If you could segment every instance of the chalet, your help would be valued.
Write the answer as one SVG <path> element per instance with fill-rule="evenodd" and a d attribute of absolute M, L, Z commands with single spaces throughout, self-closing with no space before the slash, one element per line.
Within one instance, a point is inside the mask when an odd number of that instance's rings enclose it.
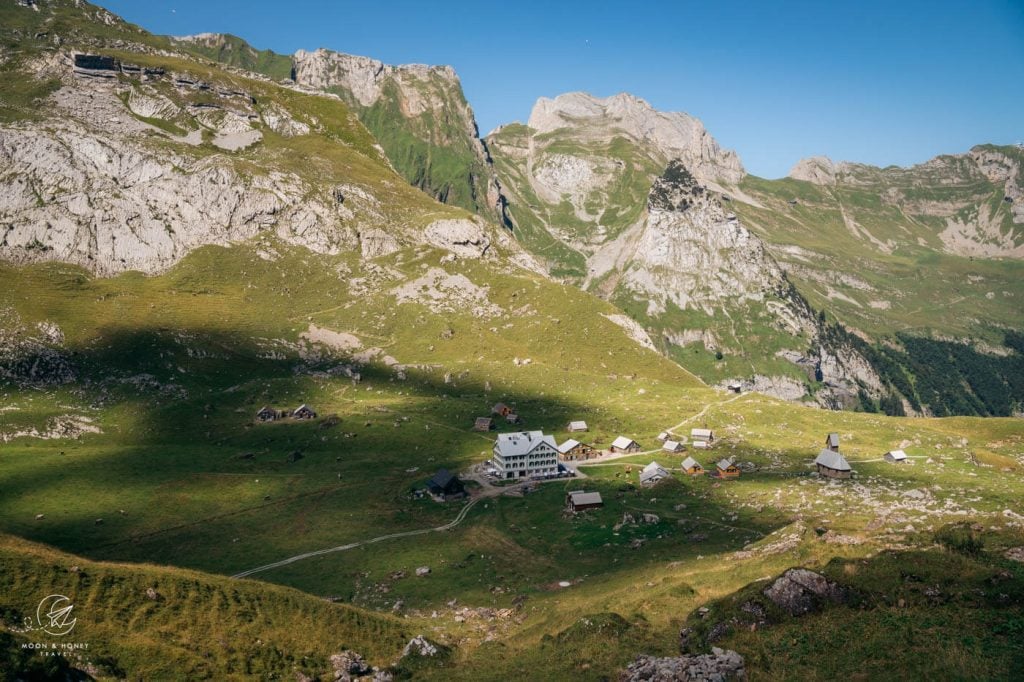
<path fill-rule="evenodd" d="M 682 463 L 681 467 L 686 474 L 692 476 L 699 475 L 703 475 L 705 471 L 698 461 L 688 456 Z"/>
<path fill-rule="evenodd" d="M 553 436 L 545 435 L 540 431 L 530 431 L 499 434 L 493 449 L 491 464 L 498 478 L 506 479 L 555 476 L 558 472 L 558 450 Z"/>
<path fill-rule="evenodd" d="M 427 482 L 427 488 L 433 498 L 438 501 L 445 501 L 466 498 L 466 493 L 464 485 L 457 476 L 453 474 L 446 469 L 442 468 Z"/>
<path fill-rule="evenodd" d="M 587 460 L 599 456 L 599 452 L 594 447 L 580 442 L 574 439 L 569 439 L 558 447 L 559 458 L 565 461 L 572 461 Z"/>
<path fill-rule="evenodd" d="M 262 422 L 274 421 L 283 417 L 282 411 L 267 406 L 263 406 L 256 414 L 256 420 Z"/>
<path fill-rule="evenodd" d="M 640 452 L 641 449 L 639 444 L 635 441 L 624 436 L 618 436 L 613 442 L 610 447 L 610 451 L 613 453 L 633 453 Z"/>
<path fill-rule="evenodd" d="M 825 446 L 828 450 L 835 452 L 839 452 L 840 446 L 840 441 L 838 433 L 833 432 L 828 434 L 826 439 Z"/>
<path fill-rule="evenodd" d="M 567 430 L 570 432 L 588 432 L 588 426 L 585 421 L 579 420 L 581 421 L 573 421 L 569 422 Z"/>
<path fill-rule="evenodd" d="M 704 447 L 710 446 L 715 440 L 713 432 L 711 429 L 703 428 L 693 428 L 691 431 L 691 439 L 694 443 L 695 447 L 697 442 L 702 442 L 708 444 Z"/>
<path fill-rule="evenodd" d="M 653 486 L 665 479 L 671 477 L 671 473 L 656 462 L 652 462 L 642 469 L 639 475 L 639 480 L 642 486 L 649 487 Z"/>
<path fill-rule="evenodd" d="M 720 478 L 738 478 L 740 475 L 740 470 L 730 457 L 719 461 L 716 465 L 716 475 Z"/>
<path fill-rule="evenodd" d="M 511 413 L 512 413 L 512 409 L 504 403 L 500 402 L 495 404 L 492 408 L 491 413 L 497 415 L 504 417 Z"/>
<path fill-rule="evenodd" d="M 670 438 L 670 434 L 668 432 L 664 431 L 658 434 L 657 439 L 658 441 L 662 441 L 663 442 L 669 439 Z"/>
<path fill-rule="evenodd" d="M 603 507 L 603 501 L 599 492 L 570 491 L 567 495 L 566 501 L 569 511 L 576 512 Z"/>
<path fill-rule="evenodd" d="M 520 418 L 518 414 L 509 412 L 505 417 L 506 421 L 510 424 L 517 425 L 522 423 L 522 419 Z"/>
<path fill-rule="evenodd" d="M 822 450 L 814 462 L 817 472 L 821 475 L 826 477 L 846 479 L 852 477 L 852 470 L 846 459 L 836 451 L 827 448 Z"/>
<path fill-rule="evenodd" d="M 884 459 L 891 463 L 905 463 L 907 459 L 907 454 L 901 449 L 896 450 L 892 450 L 885 454 Z"/>
<path fill-rule="evenodd" d="M 486 417 L 479 417 L 475 419 L 473 431 L 488 432 L 496 428 L 492 418 Z"/>
<path fill-rule="evenodd" d="M 317 413 L 312 408 L 306 404 L 302 404 L 297 409 L 292 412 L 292 417 L 295 419 L 314 419 L 317 417 Z"/>
<path fill-rule="evenodd" d="M 672 453 L 677 453 L 683 451 L 685 447 L 682 443 L 672 440 L 667 440 L 663 443 L 662 450 Z"/>

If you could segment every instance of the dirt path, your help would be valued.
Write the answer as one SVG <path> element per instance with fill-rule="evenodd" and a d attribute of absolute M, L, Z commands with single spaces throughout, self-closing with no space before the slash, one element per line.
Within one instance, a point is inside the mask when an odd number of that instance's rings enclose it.
<path fill-rule="evenodd" d="M 480 492 L 463 506 L 455 518 L 450 522 L 439 526 L 395 533 L 380 536 L 367 540 L 354 542 L 334 547 L 303 553 L 272 563 L 257 567 L 235 574 L 232 578 L 244 578 L 254 574 L 281 567 L 313 557 L 350 550 L 355 548 L 388 540 L 446 531 L 457 527 L 466 517 L 469 511 L 480 501 L 496 497 L 521 487 L 550 481 L 530 481 L 515 485 L 500 487 L 485 485 Z M 472 476 L 467 476 L 466 480 L 477 480 Z M 552 479 L 552 481 L 563 481 L 566 479 Z"/>
<path fill-rule="evenodd" d="M 701 418 L 712 408 L 721 406 L 732 402 L 745 396 L 746 394 L 741 393 L 724 400 L 706 405 L 701 411 L 685 419 L 678 424 L 668 429 L 667 432 L 674 435 L 674 431 L 681 428 L 688 423 Z"/>

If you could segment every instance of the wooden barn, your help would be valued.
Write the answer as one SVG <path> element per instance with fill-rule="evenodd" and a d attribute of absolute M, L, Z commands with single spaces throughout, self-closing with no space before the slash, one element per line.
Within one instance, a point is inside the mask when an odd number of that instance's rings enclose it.
<path fill-rule="evenodd" d="M 716 475 L 720 478 L 739 478 L 741 471 L 731 458 L 727 458 L 719 461 L 716 465 Z"/>
<path fill-rule="evenodd" d="M 701 464 L 691 457 L 687 457 L 682 463 L 681 467 L 686 474 L 691 476 L 702 475 L 706 473 Z"/>
<path fill-rule="evenodd" d="M 569 422 L 567 429 L 570 432 L 588 432 L 588 426 L 586 422 L 581 420 Z"/>
<path fill-rule="evenodd" d="M 427 488 L 433 498 L 438 501 L 446 501 L 465 498 L 467 494 L 464 485 L 458 477 L 450 472 L 443 468 L 438 470 L 432 478 L 427 483 Z"/>
<path fill-rule="evenodd" d="M 671 453 L 676 453 L 681 452 L 685 450 L 685 446 L 681 443 L 677 441 L 673 440 L 666 440 L 662 446 L 662 450 Z"/>
<path fill-rule="evenodd" d="M 601 454 L 594 447 L 580 442 L 574 439 L 569 439 L 558 447 L 559 458 L 565 461 L 575 461 L 586 460 L 597 457 Z"/>
<path fill-rule="evenodd" d="M 610 447 L 610 451 L 613 453 L 620 453 L 624 454 L 631 453 L 636 453 L 641 451 L 640 445 L 636 441 L 623 436 L 618 436 L 613 442 Z"/>
<path fill-rule="evenodd" d="M 495 427 L 493 419 L 488 417 L 479 417 L 475 419 L 473 429 L 474 431 L 483 432 L 488 432 L 495 429 Z"/>
<path fill-rule="evenodd" d="M 292 412 L 292 417 L 295 419 L 314 419 L 318 416 L 314 409 L 306 404 L 302 404 L 297 409 Z"/>
<path fill-rule="evenodd" d="M 263 406 L 256 414 L 256 421 L 263 422 L 274 421 L 280 419 L 284 416 L 282 411 L 267 406 Z"/>
<path fill-rule="evenodd" d="M 852 469 L 847 461 L 842 455 L 835 451 L 826 448 L 821 451 L 814 462 L 817 471 L 819 475 L 831 478 L 846 479 L 852 477 Z"/>
<path fill-rule="evenodd" d="M 603 501 L 599 492 L 572 491 L 567 494 L 566 502 L 569 510 L 574 512 L 603 507 Z"/>

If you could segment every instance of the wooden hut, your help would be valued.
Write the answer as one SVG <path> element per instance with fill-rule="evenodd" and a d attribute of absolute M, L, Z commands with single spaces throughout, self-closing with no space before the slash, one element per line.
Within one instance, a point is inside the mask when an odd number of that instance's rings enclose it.
<path fill-rule="evenodd" d="M 701 464 L 691 457 L 687 457 L 682 463 L 681 467 L 686 474 L 691 476 L 702 475 L 706 472 L 701 465 Z"/>
<path fill-rule="evenodd" d="M 595 448 L 591 446 L 573 439 L 569 439 L 558 447 L 559 458 L 565 461 L 575 461 L 586 460 L 597 457 L 601 454 Z"/>
<path fill-rule="evenodd" d="M 720 478 L 739 478 L 741 471 L 731 458 L 720 460 L 716 465 L 716 475 Z"/>
<path fill-rule="evenodd" d="M 835 451 L 826 448 L 821 451 L 814 462 L 817 471 L 820 475 L 831 478 L 846 479 L 852 477 L 852 469 L 847 461 L 842 455 Z"/>
<path fill-rule="evenodd" d="M 611 453 L 619 453 L 623 454 L 640 452 L 640 446 L 636 441 L 624 436 L 618 436 L 613 442 L 610 447 Z"/>
<path fill-rule="evenodd" d="M 603 501 L 599 492 L 570 491 L 567 495 L 566 501 L 569 511 L 576 512 L 603 507 Z"/>
<path fill-rule="evenodd" d="M 292 412 L 292 417 L 295 419 L 313 419 L 317 417 L 315 410 L 306 404 L 302 404 L 297 409 Z"/>

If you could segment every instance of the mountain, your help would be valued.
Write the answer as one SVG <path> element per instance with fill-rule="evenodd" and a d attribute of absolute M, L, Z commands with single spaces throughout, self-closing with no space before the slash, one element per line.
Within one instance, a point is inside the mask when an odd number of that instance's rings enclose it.
<path fill-rule="evenodd" d="M 234 35 L 207 33 L 176 38 L 172 42 L 181 49 L 238 68 L 266 75 L 277 80 L 289 79 L 306 89 L 338 94 L 376 138 L 395 169 L 413 185 L 442 202 L 470 210 L 500 224 L 505 221 L 501 190 L 496 180 L 488 153 L 479 136 L 473 112 L 465 98 L 458 77 L 450 67 L 418 65 L 391 66 L 367 57 L 354 56 L 324 49 L 298 51 L 292 56 L 279 55 L 268 50 L 256 50 Z"/>
<path fill-rule="evenodd" d="M 737 381 L 788 399 L 814 399 L 821 405 L 896 412 L 1009 414 L 1020 399 L 1014 334 L 1024 323 L 1013 301 L 1020 294 L 1018 248 L 1019 152 L 1016 148 L 979 147 L 967 155 L 944 157 L 912 169 L 877 169 L 813 158 L 797 164 L 790 179 L 769 182 L 746 174 L 736 154 L 722 150 L 700 123 L 688 115 L 661 113 L 628 94 L 600 99 L 579 92 L 538 101 L 527 125 L 509 124 L 487 136 L 519 241 L 554 275 L 616 302 L 646 329 L 659 348 L 713 383 Z M 651 199 L 668 177 L 682 174 L 693 178 L 691 201 L 666 207 Z M 951 275 L 945 283 L 923 282 L 916 262 L 938 260 Z M 950 358 L 935 378 L 929 368 L 938 354 Z M 962 294 L 964 283 L 978 291 Z"/>

